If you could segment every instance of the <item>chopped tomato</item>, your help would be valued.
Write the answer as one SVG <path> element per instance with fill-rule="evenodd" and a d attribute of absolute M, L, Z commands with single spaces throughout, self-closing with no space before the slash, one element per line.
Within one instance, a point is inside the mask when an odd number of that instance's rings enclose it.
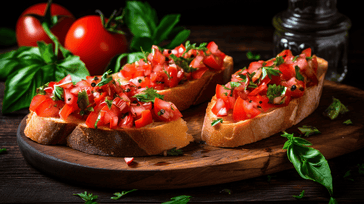
<path fill-rule="evenodd" d="M 118 125 L 121 128 L 132 128 L 133 126 L 134 120 L 131 113 L 129 112 L 125 114 L 121 117 L 121 120 Z"/>
<path fill-rule="evenodd" d="M 140 128 L 145 126 L 153 122 L 152 114 L 151 114 L 150 110 L 147 109 L 147 110 L 142 111 L 141 116 L 138 120 L 135 120 L 135 126 L 136 128 Z"/>
<path fill-rule="evenodd" d="M 50 98 L 46 98 L 35 110 L 36 114 L 41 117 L 58 117 L 60 109 L 64 106 L 64 102 L 60 100 L 54 101 L 54 100 Z"/>
<path fill-rule="evenodd" d="M 236 121 L 244 120 L 253 118 L 257 116 L 257 115 L 261 113 L 256 107 L 256 104 L 243 99 L 239 97 L 238 97 L 235 103 L 233 110 L 233 120 Z"/>
<path fill-rule="evenodd" d="M 73 106 L 69 104 L 65 104 L 61 110 L 60 110 L 59 114 L 61 119 L 66 120 L 70 114 L 74 111 L 75 111 L 74 107 Z"/>
<path fill-rule="evenodd" d="M 294 66 L 292 65 L 294 64 L 288 64 L 284 63 L 280 65 L 279 66 L 279 70 L 280 70 L 282 74 L 281 77 L 282 75 L 282 80 L 288 80 L 295 76 L 296 75 Z"/>
<path fill-rule="evenodd" d="M 182 115 L 175 105 L 173 103 L 165 101 L 161 99 L 157 98 L 155 98 L 154 103 L 154 113 L 156 117 L 159 121 L 162 121 L 167 122 L 176 120 L 182 117 Z"/>
<path fill-rule="evenodd" d="M 263 60 L 260 60 L 256 62 L 251 62 L 249 65 L 248 69 L 247 70 L 250 74 L 256 71 L 257 69 L 262 67 L 264 62 Z"/>
<path fill-rule="evenodd" d="M 35 111 L 40 104 L 48 98 L 46 95 L 42 95 L 38 94 L 39 95 L 35 95 L 32 100 L 29 108 L 31 111 Z"/>
<path fill-rule="evenodd" d="M 311 57 L 312 50 L 310 49 L 312 48 L 306 48 L 306 49 L 302 51 L 302 55 L 303 54 L 307 57 Z"/>
<path fill-rule="evenodd" d="M 210 55 L 204 58 L 203 63 L 207 66 L 213 69 L 219 70 L 222 69 L 223 65 L 223 60 L 224 60 L 220 55 L 210 54 Z"/>
<path fill-rule="evenodd" d="M 212 109 L 211 109 L 214 114 L 219 117 L 222 116 L 226 116 L 227 114 L 227 110 L 224 100 L 220 98 L 219 97 L 216 101 L 216 102 Z"/>

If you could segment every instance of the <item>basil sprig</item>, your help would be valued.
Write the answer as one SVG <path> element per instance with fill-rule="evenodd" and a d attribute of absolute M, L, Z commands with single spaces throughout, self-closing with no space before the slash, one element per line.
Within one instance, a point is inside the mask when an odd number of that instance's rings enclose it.
<path fill-rule="evenodd" d="M 63 59 L 58 59 L 57 55 L 57 51 L 53 51 L 53 48 L 52 44 L 46 44 L 43 42 L 38 42 L 38 47 L 21 47 L 18 49 L 0 55 L 0 79 L 6 79 L 5 84 L 4 98 L 3 100 L 2 113 L 8 113 L 25 108 L 29 107 L 31 100 L 36 94 L 36 89 L 49 81 L 59 81 L 69 74 L 71 75 L 73 83 L 79 81 L 89 74 L 89 73 L 84 64 L 77 55 L 76 57 L 58 43 L 58 41 L 54 35 L 51 39 L 57 44 L 63 55 Z M 43 26 L 49 35 L 50 32 L 48 26 L 44 23 Z"/>
<path fill-rule="evenodd" d="M 130 43 L 130 53 L 124 53 L 118 56 L 114 57 L 108 68 L 117 73 L 120 69 L 120 61 L 127 56 L 127 63 L 132 63 L 141 59 L 145 56 L 141 50 L 143 50 L 150 53 L 152 45 L 160 45 L 163 41 L 168 40 L 169 43 L 162 47 L 169 49 L 175 48 L 186 40 L 190 34 L 190 30 L 189 30 L 177 25 L 180 19 L 180 14 L 171 14 L 164 16 L 159 22 L 156 11 L 147 2 L 137 1 L 127 1 L 124 10 L 124 22 L 132 33 L 133 37 Z"/>
<path fill-rule="evenodd" d="M 308 141 L 304 139 L 299 137 L 295 137 L 291 134 L 285 132 L 280 136 L 287 138 L 287 140 L 282 148 L 287 150 L 287 156 L 289 160 L 294 166 L 296 170 L 302 178 L 314 181 L 319 183 L 326 187 L 331 197 L 330 203 L 334 201 L 333 194 L 333 188 L 331 171 L 328 163 L 324 156 L 317 150 L 311 147 L 312 144 Z"/>

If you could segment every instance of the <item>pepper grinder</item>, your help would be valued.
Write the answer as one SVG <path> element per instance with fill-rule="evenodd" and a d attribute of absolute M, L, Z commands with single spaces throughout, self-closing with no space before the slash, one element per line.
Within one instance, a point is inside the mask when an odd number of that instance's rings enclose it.
<path fill-rule="evenodd" d="M 328 61 L 328 70 L 325 79 L 340 82 L 344 79 L 347 73 L 348 31 L 351 26 L 351 22 L 349 18 L 338 12 L 336 6 L 338 0 L 288 0 L 288 9 L 274 16 L 272 24 L 275 28 L 273 39 L 274 45 L 274 53 L 275 55 L 286 49 L 290 49 L 294 55 L 298 55 L 303 50 L 309 47 L 312 49 L 312 53 Z"/>

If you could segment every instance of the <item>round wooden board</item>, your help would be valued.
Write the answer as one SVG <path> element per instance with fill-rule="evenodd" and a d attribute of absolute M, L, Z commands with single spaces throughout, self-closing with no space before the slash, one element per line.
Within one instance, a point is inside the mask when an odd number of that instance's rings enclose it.
<path fill-rule="evenodd" d="M 23 131 L 25 126 L 25 117 L 18 128 L 17 140 L 22 153 L 26 161 L 36 168 L 45 173 L 66 181 L 74 182 L 79 184 L 110 188 L 127 189 L 171 189 L 197 187 L 231 182 L 270 174 L 294 167 L 288 160 L 285 152 L 282 148 L 286 139 L 277 134 L 264 140 L 237 148 L 220 148 L 208 146 L 198 141 L 207 104 L 205 103 L 183 112 L 184 118 L 188 123 L 189 131 L 195 138 L 197 142 L 191 144 L 183 149 L 184 156 L 162 156 L 136 157 L 132 166 L 127 166 L 122 157 L 111 157 L 86 154 L 65 146 L 51 146 L 38 144 L 26 138 Z M 364 91 L 348 86 L 329 81 L 325 81 L 323 93 L 320 104 L 316 111 L 297 125 L 286 131 L 298 135 L 298 127 L 305 125 L 316 126 L 322 133 L 306 139 L 313 143 L 313 147 L 319 150 L 328 159 L 333 158 L 354 151 L 363 147 L 364 143 L 363 137 L 364 111 L 362 107 L 364 103 Z M 350 112 L 332 121 L 322 114 L 332 101 L 332 97 L 338 98 L 349 108 Z M 342 122 L 350 118 L 354 124 L 348 126 Z"/>

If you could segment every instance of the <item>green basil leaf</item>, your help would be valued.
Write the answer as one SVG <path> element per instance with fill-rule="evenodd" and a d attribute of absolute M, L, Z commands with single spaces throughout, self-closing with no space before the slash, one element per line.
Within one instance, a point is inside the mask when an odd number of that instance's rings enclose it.
<path fill-rule="evenodd" d="M 144 37 L 134 36 L 130 44 L 130 48 L 131 52 L 139 52 L 141 49 L 149 51 L 151 50 L 152 45 L 154 45 L 154 43 L 152 39 L 147 37 Z"/>
<path fill-rule="evenodd" d="M 319 183 L 326 187 L 332 197 L 333 192 L 333 188 L 331 172 L 330 168 L 327 161 L 323 155 L 317 150 L 313 148 L 306 146 L 312 144 L 302 138 L 294 137 L 293 138 L 293 134 L 286 133 L 282 136 L 287 138 L 288 140 L 284 145 L 283 149 L 287 149 L 287 156 L 291 163 L 292 163 L 296 170 L 302 178 L 314 181 Z"/>
<path fill-rule="evenodd" d="M 189 202 L 191 197 L 192 196 L 183 195 L 179 195 L 181 196 L 178 196 L 171 198 L 171 201 L 164 202 L 161 204 L 185 204 Z"/>
<path fill-rule="evenodd" d="M 154 38 L 154 44 L 158 44 L 162 42 L 163 40 L 167 39 L 169 35 L 172 31 L 175 25 L 179 22 L 180 16 L 179 14 L 170 14 L 172 15 L 167 15 L 163 17 L 156 29 L 152 37 L 153 40 Z"/>
<path fill-rule="evenodd" d="M 85 77 L 90 75 L 84 63 L 80 60 L 79 56 L 71 55 L 68 56 L 68 57 L 58 62 L 56 69 L 56 81 L 58 81 L 62 79 L 69 74 L 70 74 L 72 78 L 72 82 L 76 83 L 81 80 L 87 78 Z"/>
<path fill-rule="evenodd" d="M 57 61 L 57 57 L 54 53 L 53 51 L 53 47 L 51 43 L 49 44 L 44 43 L 43 41 L 42 41 L 37 42 L 37 43 L 40 53 L 42 57 L 46 64 L 47 63 L 53 63 Z"/>
<path fill-rule="evenodd" d="M 34 64 L 19 70 L 11 74 L 7 79 L 5 83 L 5 87 L 3 103 L 2 110 L 3 114 L 8 113 L 25 108 L 29 106 L 31 100 L 36 93 L 36 89 L 29 89 L 32 87 L 36 86 L 38 82 L 34 80 L 37 73 L 41 68 L 38 64 Z"/>
<path fill-rule="evenodd" d="M 39 49 L 36 47 L 27 47 L 23 46 L 25 47 L 20 47 L 19 49 L 4 53 L 0 54 L 0 79 L 3 80 L 7 78 L 10 74 L 16 71 L 21 68 L 29 66 L 33 64 L 43 64 L 43 60 L 39 55 Z M 37 57 L 32 57 L 35 56 Z"/>
<path fill-rule="evenodd" d="M 158 94 L 157 91 L 152 88 L 148 88 L 147 86 L 147 89 L 140 93 L 133 96 L 133 97 L 138 99 L 139 101 L 144 102 L 154 102 L 155 98 L 158 98 L 163 100 L 164 96 L 165 95 Z"/>
<path fill-rule="evenodd" d="M 147 2 L 133 1 L 127 1 L 125 9 L 125 22 L 128 27 L 134 36 L 143 37 L 147 37 L 151 38 L 153 35 L 154 31 L 156 28 L 157 20 L 157 16 L 156 12 Z"/>
<path fill-rule="evenodd" d="M 165 48 L 170 49 L 172 49 L 176 47 L 182 43 L 187 40 L 190 34 L 190 30 L 183 30 L 181 31 L 173 38 L 169 44 L 165 46 Z"/>

